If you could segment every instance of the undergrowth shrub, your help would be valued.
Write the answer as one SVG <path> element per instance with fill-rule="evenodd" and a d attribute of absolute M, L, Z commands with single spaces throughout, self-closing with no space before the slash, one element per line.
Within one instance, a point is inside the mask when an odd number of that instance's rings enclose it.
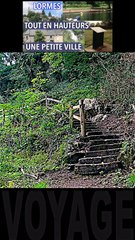
<path fill-rule="evenodd" d="M 122 144 L 122 148 L 120 154 L 118 158 L 122 161 L 123 165 L 123 166 L 127 168 L 128 167 L 132 164 L 133 164 L 133 162 L 135 159 L 135 139 L 130 140 L 126 141 Z"/>
<path fill-rule="evenodd" d="M 134 188 L 135 186 L 135 170 L 133 170 L 133 171 L 128 177 L 126 180 L 126 184 L 128 188 L 129 187 Z"/>

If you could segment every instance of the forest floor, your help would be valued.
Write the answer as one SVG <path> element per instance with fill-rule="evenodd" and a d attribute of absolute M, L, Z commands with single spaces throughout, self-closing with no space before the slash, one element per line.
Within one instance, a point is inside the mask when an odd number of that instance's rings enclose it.
<path fill-rule="evenodd" d="M 129 118 L 128 116 L 126 117 L 121 117 L 119 118 L 114 115 L 115 114 L 106 115 L 106 118 L 102 121 L 97 122 L 97 126 L 101 129 L 106 132 L 107 131 L 115 131 L 113 132 L 117 131 L 124 135 L 127 138 L 134 138 L 135 134 L 135 113 L 133 114 L 131 114 Z"/>
<path fill-rule="evenodd" d="M 127 179 L 130 173 L 129 171 L 123 170 L 122 171 L 120 170 L 106 174 L 102 175 L 95 175 L 83 176 L 75 174 L 74 171 L 70 171 L 66 169 L 63 169 L 52 173 L 50 172 L 45 175 L 45 178 L 47 182 L 48 188 L 126 188 L 127 186 Z"/>

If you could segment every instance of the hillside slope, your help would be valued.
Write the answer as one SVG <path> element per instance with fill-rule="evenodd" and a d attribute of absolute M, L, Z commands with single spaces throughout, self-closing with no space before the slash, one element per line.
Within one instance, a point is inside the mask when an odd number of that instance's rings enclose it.
<path fill-rule="evenodd" d="M 0 53 L 0 60 L 1 69 L 0 74 L 0 161 L 0 170 L 1 174 L 0 181 L 0 187 L 48 187 L 47 179 L 41 176 L 46 176 L 46 173 L 63 169 L 65 162 L 65 158 L 69 150 L 70 143 L 76 140 L 79 135 L 78 129 L 71 130 L 69 124 L 69 106 L 78 104 L 78 100 L 86 98 L 96 98 L 105 104 L 115 102 L 117 107 L 114 113 L 116 117 L 122 117 L 128 120 L 131 119 L 132 114 L 131 104 L 135 104 L 134 77 L 134 66 L 132 61 L 121 60 L 121 54 L 103 53 L 99 54 L 81 53 L 60 53 L 56 54 L 50 53 L 46 54 L 42 53 L 29 54 L 23 53 Z M 111 119 L 107 118 L 105 126 L 114 127 L 110 125 Z M 132 143 L 134 140 L 134 135 L 131 128 L 132 135 L 129 133 Z M 55 100 L 46 102 L 46 97 Z M 133 143 L 127 145 L 132 148 Z M 132 153 L 132 163 L 134 153 Z"/>

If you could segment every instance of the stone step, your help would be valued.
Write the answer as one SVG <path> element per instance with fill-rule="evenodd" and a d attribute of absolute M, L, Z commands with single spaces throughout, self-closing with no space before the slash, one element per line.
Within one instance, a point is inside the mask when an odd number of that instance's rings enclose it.
<path fill-rule="evenodd" d="M 90 120 L 86 120 L 86 123 L 88 123 L 97 124 L 95 123 Z M 73 122 L 74 123 L 78 123 L 79 121 L 74 119 Z M 76 113 L 76 115 L 77 115 L 77 114 Z M 79 115 L 78 114 L 78 116 L 79 116 Z"/>
<path fill-rule="evenodd" d="M 101 131 L 97 128 L 92 126 L 93 127 L 86 127 L 86 131 L 89 132 L 94 131 L 92 132 L 97 131 Z M 76 128 L 76 129 L 80 130 L 81 128 L 79 126 L 74 128 Z"/>
<path fill-rule="evenodd" d="M 122 137 L 122 135 L 116 134 L 106 134 L 98 135 L 94 134 L 89 136 L 84 137 L 80 137 L 80 140 L 86 142 L 92 140 L 96 140 L 111 139 L 120 139 L 118 138 Z"/>
<path fill-rule="evenodd" d="M 84 157 L 79 159 L 78 163 L 81 164 L 94 164 L 103 163 L 101 162 L 106 163 L 107 163 L 115 161 L 117 161 L 117 155 L 108 155 L 106 156 L 102 156 L 98 157 L 100 156 L 96 157 Z"/>
<path fill-rule="evenodd" d="M 108 143 L 106 144 L 119 143 L 125 141 L 121 138 L 122 139 L 102 139 L 92 140 L 90 141 L 91 145 L 96 145 L 104 144 Z M 85 142 L 85 144 L 88 144 L 90 142 Z"/>
<path fill-rule="evenodd" d="M 106 143 L 107 144 L 94 145 L 90 146 L 89 149 L 91 151 L 104 150 L 108 149 L 109 150 L 110 149 L 121 148 L 122 144 L 123 143 L 114 143 L 110 144 Z"/>
<path fill-rule="evenodd" d="M 75 168 L 75 164 L 65 164 L 65 168 L 70 171 L 73 171 Z"/>
<path fill-rule="evenodd" d="M 119 131 L 103 131 L 104 134 L 112 134 L 121 135 L 121 132 Z"/>
<path fill-rule="evenodd" d="M 73 146 L 80 148 L 84 148 L 88 146 L 88 144 L 92 144 L 91 143 L 78 141 L 76 142 L 75 143 L 74 141 Z"/>
<path fill-rule="evenodd" d="M 97 128 L 98 130 L 98 127 L 92 124 L 86 124 L 86 128 Z M 73 124 L 73 127 L 78 128 L 80 128 L 80 124 Z"/>
<path fill-rule="evenodd" d="M 95 125 L 96 127 L 96 124 L 91 122 L 87 122 L 84 124 L 89 125 Z M 78 125 L 80 125 L 80 121 L 76 121 L 78 122 L 73 122 L 73 124 Z"/>
<path fill-rule="evenodd" d="M 91 151 L 85 152 L 85 157 L 99 157 L 97 156 L 101 157 L 99 156 L 115 155 L 117 154 L 118 155 L 120 151 L 120 148 L 116 148 L 114 149 L 109 149 L 103 150 Z"/>
<path fill-rule="evenodd" d="M 68 164 L 73 164 L 78 163 L 78 161 L 79 159 L 84 157 L 85 155 L 85 151 L 83 150 L 84 151 L 79 150 L 81 151 L 75 151 L 68 154 L 65 158 L 65 162 Z"/>
<path fill-rule="evenodd" d="M 122 143 L 123 142 L 118 139 L 116 139 L 114 140 L 112 139 L 107 141 L 101 140 L 99 141 L 98 139 L 97 141 L 95 140 L 88 142 L 84 142 L 78 141 L 73 143 L 73 146 L 79 149 L 82 149 L 82 151 L 84 147 L 85 148 L 89 149 L 89 151 L 94 151 L 93 146 L 95 149 L 96 150 L 110 149 L 114 148 L 121 147 Z"/>
<path fill-rule="evenodd" d="M 122 141 L 124 140 L 120 139 L 102 139 L 104 140 L 100 139 L 102 140 L 90 140 L 89 142 L 77 141 L 73 143 L 73 145 L 79 147 L 77 148 L 90 147 L 97 145 L 113 144 L 122 144 Z"/>
<path fill-rule="evenodd" d="M 101 132 L 103 131 L 98 130 L 95 130 L 91 131 L 87 131 L 87 136 L 94 135 L 101 135 L 101 137 L 103 133 Z"/>
<path fill-rule="evenodd" d="M 86 120 L 86 123 L 90 124 L 88 123 L 96 124 L 96 123 L 89 120 Z M 79 123 L 79 120 L 75 120 L 74 118 L 73 123 Z"/>
<path fill-rule="evenodd" d="M 101 132 L 99 129 L 91 127 L 90 129 L 90 127 L 86 127 L 86 131 L 89 132 L 99 132 L 100 131 Z"/>
<path fill-rule="evenodd" d="M 86 124 L 86 127 L 93 127 L 91 126 L 98 128 L 96 125 L 92 124 Z M 75 127 L 80 127 L 80 123 L 76 124 L 78 123 L 72 125 Z"/>
<path fill-rule="evenodd" d="M 91 121 L 87 121 L 84 123 L 88 124 L 92 124 L 96 125 L 97 124 Z M 81 122 L 79 120 L 75 120 L 74 119 L 73 123 L 77 124 Z"/>
<path fill-rule="evenodd" d="M 115 170 L 121 167 L 121 162 L 119 161 L 113 161 L 115 162 L 107 163 L 91 164 L 76 164 L 75 167 L 75 173 L 83 175 L 98 174 L 102 171 L 105 173 L 107 173 L 107 172 Z"/>

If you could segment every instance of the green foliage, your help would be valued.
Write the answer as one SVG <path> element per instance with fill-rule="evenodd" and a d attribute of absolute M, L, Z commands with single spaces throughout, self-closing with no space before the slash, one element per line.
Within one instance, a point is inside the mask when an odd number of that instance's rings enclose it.
<path fill-rule="evenodd" d="M 4 53 L 0 53 L 0 95 L 4 95 L 8 89 L 10 84 L 10 75 L 12 68 L 11 66 L 7 66 L 6 62 L 5 61 L 6 55 Z"/>
<path fill-rule="evenodd" d="M 44 42 L 45 41 L 45 37 L 43 33 L 41 32 L 43 31 L 38 30 L 35 32 L 34 41 L 35 42 Z"/>
<path fill-rule="evenodd" d="M 134 188 L 135 186 L 135 171 L 133 171 L 126 180 L 127 186 L 127 187 Z"/>
<path fill-rule="evenodd" d="M 30 22 L 40 22 L 41 21 L 41 17 L 40 13 L 38 13 L 33 11 L 29 11 L 27 17 L 28 17 Z"/>
<path fill-rule="evenodd" d="M 27 174 L 31 173 L 36 174 L 41 171 L 47 172 L 51 170 L 55 171 L 63 166 L 66 153 L 68 146 L 68 141 L 73 138 L 70 129 L 68 116 L 69 112 L 69 102 L 76 105 L 80 99 L 97 97 L 106 100 L 111 101 L 116 99 L 121 106 L 124 103 L 127 109 L 129 104 L 134 102 L 134 89 L 133 81 L 126 81 L 129 77 L 134 80 L 133 66 L 129 63 L 120 63 L 121 54 L 117 53 L 82 53 L 34 53 L 30 54 L 24 53 L 0 53 L 0 116 L 0 187 L 32 187 L 43 188 L 47 187 L 47 183 L 42 181 L 38 183 L 35 179 L 31 179 L 25 176 L 20 170 L 22 167 Z M 134 140 L 124 143 L 122 150 L 121 157 L 126 165 L 133 163 L 135 155 L 134 148 L 135 150 Z M 59 104 L 50 102 L 46 107 L 46 96 L 55 99 L 62 100 Z M 5 112 L 5 121 L 3 125 L 2 113 L 3 109 Z"/>
<path fill-rule="evenodd" d="M 3 54 L 2 52 L 2 56 L 0 59 L 1 72 L 0 73 L 0 94 L 7 98 L 17 91 L 23 91 L 28 88 L 32 86 L 31 80 L 36 77 L 38 72 L 42 71 L 44 72 L 44 76 L 46 76 L 46 72 L 48 69 L 48 65 L 44 64 L 42 60 L 43 53 L 29 53 L 31 54 L 25 53 L 9 53 Z"/>
<path fill-rule="evenodd" d="M 67 143 L 66 142 L 62 142 L 64 143 L 61 143 L 57 150 L 55 152 L 52 157 L 52 161 L 54 159 L 56 162 L 58 166 L 62 166 L 64 164 L 64 160 L 67 147 Z"/>
<path fill-rule="evenodd" d="M 39 72 L 38 74 L 37 72 L 36 78 L 32 79 L 32 81 L 31 81 L 33 85 L 34 89 L 44 91 L 46 87 L 46 84 L 48 80 L 48 78 L 42 78 L 43 74 L 43 72 Z"/>
<path fill-rule="evenodd" d="M 11 187 L 11 185 L 15 187 L 21 187 L 34 186 L 34 180 L 30 182 L 26 180 L 24 182 L 24 177 L 19 169 L 24 167 L 26 173 L 36 173 L 39 171 L 45 171 L 58 169 L 62 163 L 62 154 L 64 154 L 64 146 L 61 142 L 65 135 L 68 135 L 68 126 L 58 122 L 58 119 L 62 117 L 63 105 L 58 104 L 58 106 L 52 106 L 52 110 L 48 110 L 45 106 L 34 104 L 42 97 L 42 93 L 37 93 L 27 90 L 23 92 L 16 92 L 12 97 L 9 104 L 1 104 L 1 108 L 6 109 L 6 114 L 7 118 L 4 127 L 0 127 L 0 168 L 1 176 L 0 187 Z M 60 143 L 60 149 L 57 148 Z"/>
<path fill-rule="evenodd" d="M 106 59 L 102 59 L 99 55 L 98 60 L 99 58 L 98 62 L 103 70 L 104 76 L 105 76 L 102 82 L 101 83 L 101 98 L 106 99 L 106 101 L 110 102 L 114 102 L 118 104 L 117 110 L 117 114 L 121 115 L 123 114 L 124 115 L 128 108 L 129 110 L 131 106 L 131 103 L 134 103 L 135 99 L 135 87 L 134 76 L 135 78 L 134 71 L 134 64 L 132 59 L 130 56 L 130 52 L 128 58 L 124 60 L 124 54 L 120 54 L 111 55 Z"/>
<path fill-rule="evenodd" d="M 62 65 L 63 61 L 63 54 L 61 53 L 45 53 L 42 59 L 43 63 L 48 62 L 50 67 L 51 73 L 52 74 L 56 72 L 57 70 L 61 70 L 64 68 L 61 68 L 65 66 Z"/>
<path fill-rule="evenodd" d="M 121 152 L 119 156 L 119 158 L 122 162 L 125 167 L 129 167 L 132 163 L 133 164 L 134 159 L 135 161 L 135 140 L 133 139 L 134 140 L 125 141 L 122 146 Z"/>
<path fill-rule="evenodd" d="M 40 182 L 34 185 L 34 188 L 47 188 L 47 183 L 42 181 L 43 182 Z"/>

